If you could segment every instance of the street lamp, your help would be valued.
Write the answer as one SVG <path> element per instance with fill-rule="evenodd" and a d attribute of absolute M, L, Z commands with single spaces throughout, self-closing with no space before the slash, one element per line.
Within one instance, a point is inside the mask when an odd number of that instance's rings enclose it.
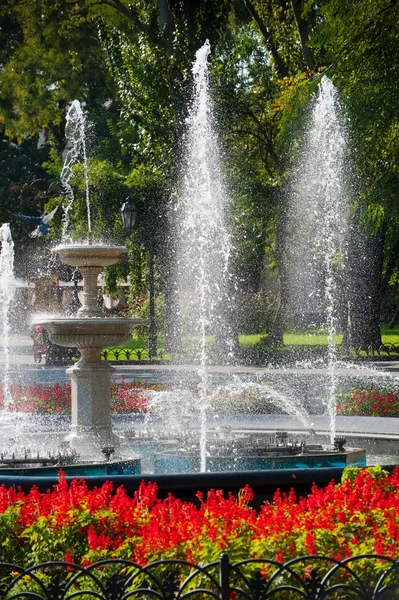
<path fill-rule="evenodd" d="M 135 225 L 137 214 L 137 210 L 135 206 L 130 202 L 130 198 L 127 198 L 120 209 L 123 226 L 130 234 L 133 230 Z"/>
<path fill-rule="evenodd" d="M 149 359 L 156 356 L 157 346 L 157 331 L 155 315 L 155 298 L 154 275 L 154 258 L 152 248 L 152 244 L 150 244 L 149 255 L 149 318 L 149 327 L 148 350 Z M 134 230 L 137 214 L 137 209 L 132 203 L 130 198 L 127 197 L 120 210 L 123 226 L 130 234 Z"/>

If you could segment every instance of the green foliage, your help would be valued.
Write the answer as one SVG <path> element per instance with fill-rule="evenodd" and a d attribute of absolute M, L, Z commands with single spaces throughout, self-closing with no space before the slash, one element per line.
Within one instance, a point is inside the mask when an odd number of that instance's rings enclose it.
<path fill-rule="evenodd" d="M 347 481 L 351 483 L 355 483 L 357 478 L 363 469 L 359 467 L 349 466 L 344 469 L 341 478 L 341 483 Z M 377 482 L 385 480 L 390 474 L 379 465 L 368 467 L 368 473 L 370 477 Z"/>
<path fill-rule="evenodd" d="M 177 186 L 177 169 L 180 159 L 180 140 L 192 84 L 191 66 L 195 52 L 208 37 L 212 48 L 212 81 L 224 152 L 224 162 L 232 200 L 229 217 L 234 240 L 233 266 L 240 290 L 255 295 L 262 289 L 265 270 L 281 271 L 279 220 L 284 218 L 282 187 L 287 178 L 301 139 L 318 80 L 306 67 L 291 2 L 253 0 L 251 16 L 242 3 L 214 0 L 165 2 L 161 5 L 147 0 L 102 3 L 95 0 L 4 0 L 0 9 L 0 112 L 1 141 L 0 212 L 5 222 L 15 210 L 36 215 L 54 206 L 59 196 L 58 182 L 64 147 L 64 120 L 68 103 L 76 97 L 84 104 L 92 123 L 89 139 L 90 193 L 95 236 L 127 244 L 130 262 L 108 269 L 106 288 L 114 291 L 118 280 L 129 276 L 137 311 L 146 296 L 149 251 L 155 254 L 157 294 L 165 289 L 171 251 L 166 222 L 170 199 Z M 320 74 L 326 71 L 340 90 L 349 118 L 358 168 L 356 207 L 368 232 L 383 231 L 385 247 L 382 286 L 389 284 L 394 297 L 398 283 L 399 223 L 397 174 L 399 165 L 399 96 L 397 92 L 399 45 L 399 4 L 388 0 L 323 0 L 317 3 L 305 0 L 302 15 Z M 77 196 L 71 215 L 71 234 L 75 239 L 86 237 L 87 223 L 82 167 L 77 164 L 72 184 Z M 60 235 L 61 221 L 57 214 L 49 240 L 29 241 L 24 224 L 13 222 L 18 254 L 46 253 L 50 242 Z M 128 195 L 138 208 L 137 228 L 131 235 L 123 232 L 118 210 Z M 45 137 L 45 148 L 36 149 L 39 132 Z"/>
<path fill-rule="evenodd" d="M 371 3 L 365 0 L 354 3 L 347 0 L 330 0 L 315 7 L 314 3 L 307 2 L 307 11 L 314 12 L 315 24 L 312 46 L 323 58 L 323 64 L 333 64 L 330 74 L 343 95 L 351 120 L 351 124 L 356 147 L 356 158 L 361 178 L 363 199 L 369 205 L 368 218 L 378 227 L 382 220 L 390 219 L 393 226 L 398 216 L 397 207 L 396 175 L 398 167 L 399 147 L 398 125 L 399 103 L 396 86 L 398 67 L 399 46 L 398 5 L 387 0 L 377 0 Z"/>
<path fill-rule="evenodd" d="M 88 163 L 90 202 L 93 232 L 95 239 L 108 241 L 122 232 L 122 222 L 116 216 L 128 193 L 128 188 L 123 177 L 109 161 L 90 159 Z M 86 195 L 83 165 L 76 165 L 73 183 L 75 190 L 75 198 L 71 214 L 71 224 L 69 233 L 76 239 L 84 239 L 87 235 L 87 212 Z"/>
<path fill-rule="evenodd" d="M 356 416 L 389 417 L 399 417 L 399 394 L 397 388 L 386 388 L 372 389 L 361 387 L 347 389 L 343 388 L 337 391 L 337 413 L 343 415 Z"/>
<path fill-rule="evenodd" d="M 227 31 L 224 39 L 219 42 L 212 61 L 212 76 L 214 83 L 214 96 L 224 149 L 227 186 L 232 200 L 230 210 L 230 224 L 233 236 L 234 252 L 232 262 L 241 289 L 250 291 L 259 292 L 260 274 L 265 267 L 265 246 L 270 249 L 278 201 L 278 186 L 281 182 L 279 159 L 275 146 L 278 129 L 275 125 L 275 111 L 273 107 L 273 98 L 278 88 L 267 53 L 261 43 L 260 37 L 251 24 L 243 23 Z"/>
<path fill-rule="evenodd" d="M 278 127 L 278 143 L 280 152 L 283 157 L 282 164 L 288 170 L 299 150 L 304 133 L 308 125 L 310 112 L 315 95 L 317 92 L 317 79 L 310 79 L 306 73 L 300 72 L 293 76 L 285 78 L 279 81 L 279 91 L 274 100 L 273 108 L 275 112 L 275 122 Z"/>
<path fill-rule="evenodd" d="M 0 549 L 0 560 L 3 562 L 11 562 L 17 564 L 24 560 L 25 546 L 21 539 L 24 527 L 19 522 L 19 507 L 15 505 L 13 506 L 8 506 L 0 515 L 0 527 L 2 534 Z"/>
<path fill-rule="evenodd" d="M 95 23 L 89 18 L 87 6 L 67 0 L 58 0 L 54 2 L 35 0 L 28 5 L 21 0 L 14 2 L 3 2 L 0 14 L 7 17 L 7 29 L 1 29 L 0 34 L 6 41 L 9 29 L 18 31 L 18 37 L 0 75 L 1 96 L 3 100 L 0 104 L 0 123 L 3 123 L 7 134 L 21 141 L 30 135 L 37 135 L 40 130 L 47 129 L 59 136 L 59 127 L 63 120 L 65 103 L 76 97 L 99 102 L 106 88 L 107 71 L 98 67 L 103 60 L 96 34 Z"/>
<path fill-rule="evenodd" d="M 278 0 L 270 0 L 267 2 L 260 0 L 254 0 L 253 4 L 260 18 L 267 27 L 273 44 L 284 67 L 287 75 L 294 74 L 303 67 L 303 59 L 298 41 L 298 33 L 292 8 L 289 3 L 281 2 Z"/>

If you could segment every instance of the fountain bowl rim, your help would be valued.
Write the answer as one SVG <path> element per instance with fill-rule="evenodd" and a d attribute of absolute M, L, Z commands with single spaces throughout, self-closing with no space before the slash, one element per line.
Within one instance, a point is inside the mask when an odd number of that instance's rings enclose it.
<path fill-rule="evenodd" d="M 145 324 L 146 320 L 139 318 L 128 318 L 110 315 L 111 316 L 104 316 L 76 318 L 72 317 L 59 317 L 40 319 L 35 320 L 34 324 L 38 325 L 53 324 L 68 324 L 83 325 L 96 323 L 100 324 L 111 323 L 105 327 L 115 326 L 116 323 L 129 325 L 136 324 Z"/>
<path fill-rule="evenodd" d="M 88 251 L 86 250 L 97 251 L 101 250 L 108 251 L 118 251 L 122 253 L 127 253 L 128 249 L 124 246 L 107 244 L 99 243 L 91 244 L 87 243 L 81 243 L 77 244 L 73 243 L 69 244 L 60 244 L 52 248 L 52 252 L 66 251 L 70 250 L 75 251 Z"/>

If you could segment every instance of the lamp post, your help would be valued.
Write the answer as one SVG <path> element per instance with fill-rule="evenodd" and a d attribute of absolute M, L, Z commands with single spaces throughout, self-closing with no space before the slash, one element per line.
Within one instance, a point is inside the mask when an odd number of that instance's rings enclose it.
<path fill-rule="evenodd" d="M 157 346 L 157 329 L 155 315 L 155 297 L 154 274 L 154 259 L 152 247 L 150 243 L 149 256 L 149 326 L 148 349 L 149 358 L 156 356 Z M 123 226 L 130 234 L 134 229 L 137 215 L 137 210 L 129 197 L 127 197 L 120 210 Z"/>

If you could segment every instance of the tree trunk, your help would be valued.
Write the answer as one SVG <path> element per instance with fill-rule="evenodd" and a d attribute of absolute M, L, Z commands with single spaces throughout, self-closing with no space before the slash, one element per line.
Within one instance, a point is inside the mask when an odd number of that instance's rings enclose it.
<path fill-rule="evenodd" d="M 279 206 L 278 217 L 276 247 L 276 261 L 278 272 L 278 282 L 279 286 L 277 302 L 277 307 L 275 315 L 268 338 L 269 343 L 275 345 L 282 345 L 284 342 L 283 338 L 286 330 L 287 324 L 288 292 L 288 287 L 286 267 L 285 263 L 286 227 L 287 218 L 286 211 L 286 202 L 284 198 L 284 194 L 281 194 Z"/>
<path fill-rule="evenodd" d="M 398 321 L 399 319 L 399 300 L 396 305 L 395 311 L 389 323 L 388 327 L 391 329 L 393 329 Z"/>
<path fill-rule="evenodd" d="M 179 299 L 173 278 L 170 273 L 167 273 L 166 279 L 165 300 L 165 314 L 164 339 L 165 351 L 173 355 L 179 355 L 181 352 L 181 329 L 179 303 Z"/>
<path fill-rule="evenodd" d="M 349 247 L 346 279 L 347 299 L 347 317 L 345 325 L 343 345 L 347 348 L 366 349 L 371 347 L 378 348 L 382 344 L 380 328 L 380 313 L 382 297 L 382 272 L 384 253 L 385 228 L 381 227 L 379 232 L 375 235 L 371 235 L 364 232 L 358 232 L 354 235 Z"/>
<path fill-rule="evenodd" d="M 225 289 L 222 291 L 219 304 L 217 311 L 218 315 L 215 324 L 215 353 L 217 357 L 225 361 L 231 359 L 238 354 L 240 349 L 238 332 L 234 317 L 234 312 L 233 308 L 236 285 L 233 274 L 225 284 Z"/>
<path fill-rule="evenodd" d="M 288 70 L 286 66 L 281 58 L 277 48 L 274 42 L 273 37 L 271 33 L 264 22 L 260 17 L 255 7 L 250 0 L 242 0 L 245 6 L 252 17 L 255 21 L 263 37 L 265 44 L 273 59 L 274 65 L 279 77 L 285 77 L 289 75 Z"/>
<path fill-rule="evenodd" d="M 303 57 L 306 65 L 312 71 L 314 71 L 316 67 L 316 64 L 311 50 L 308 45 L 309 38 L 308 29 L 306 21 L 302 16 L 303 6 L 303 0 L 291 0 L 291 2 L 294 14 L 301 45 Z"/>
<path fill-rule="evenodd" d="M 164 275 L 165 283 L 165 302 L 164 325 L 164 343 L 166 352 L 176 355 L 180 354 L 182 350 L 181 329 L 180 306 L 179 294 L 177 287 L 177 270 L 176 247 L 175 243 L 176 237 L 176 228 L 177 228 L 175 207 L 173 198 L 171 199 L 167 213 L 167 234 L 163 241 L 163 247 L 161 271 Z"/>

